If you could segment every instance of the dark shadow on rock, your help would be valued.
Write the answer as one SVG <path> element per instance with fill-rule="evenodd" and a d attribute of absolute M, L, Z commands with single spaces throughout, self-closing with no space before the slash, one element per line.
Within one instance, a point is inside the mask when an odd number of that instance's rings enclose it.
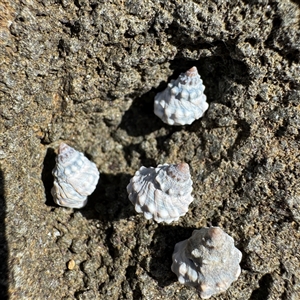
<path fill-rule="evenodd" d="M 288 60 L 290 65 L 294 63 L 299 64 L 299 58 L 300 54 L 299 47 L 296 43 L 291 42 L 291 38 L 288 33 L 290 31 L 281 30 L 284 28 L 282 16 L 278 15 L 273 18 L 272 28 L 267 39 L 264 43 L 264 47 L 271 49 L 276 52 L 281 56 Z"/>
<path fill-rule="evenodd" d="M 157 89 L 152 88 L 151 90 L 140 97 L 135 99 L 132 104 L 130 108 L 126 111 L 119 126 L 120 128 L 125 130 L 129 136 L 143 136 L 155 131 L 163 127 L 168 125 L 164 124 L 154 113 L 154 98 L 157 92 L 163 90 L 162 83 Z"/>
<path fill-rule="evenodd" d="M 83 216 L 89 219 L 97 219 L 102 221 L 106 223 L 111 222 L 122 219 L 127 219 L 134 214 L 135 216 L 134 207 L 128 199 L 126 188 L 132 176 L 129 174 L 124 173 L 112 174 L 100 173 L 100 179 L 96 188 L 96 189 L 91 196 L 89 196 L 87 205 L 80 210 Z"/>
<path fill-rule="evenodd" d="M 122 147 L 124 148 L 123 149 L 126 155 L 125 154 L 125 158 L 126 160 L 128 165 L 130 165 L 132 160 L 133 154 L 133 153 L 137 153 L 136 152 L 140 154 L 140 156 L 139 158 L 142 166 L 147 166 L 145 167 L 153 166 L 157 166 L 157 163 L 155 159 L 149 158 L 148 159 L 147 154 L 145 150 L 141 149 L 140 144 L 131 144 L 127 146 Z"/>
<path fill-rule="evenodd" d="M 271 275 L 269 274 L 265 274 L 259 281 L 259 288 L 258 288 L 252 292 L 250 299 L 251 300 L 263 300 L 268 298 L 269 294 L 269 290 L 271 287 L 273 280 Z"/>
<path fill-rule="evenodd" d="M 293 0 L 290 2 L 292 2 L 298 5 L 300 9 L 300 0 Z"/>
<path fill-rule="evenodd" d="M 238 194 L 241 198 L 244 198 L 248 191 L 247 187 L 249 183 L 254 181 L 258 175 L 260 175 L 263 167 L 264 169 L 267 163 L 267 162 L 266 158 L 260 159 L 255 156 L 252 158 L 250 158 L 243 170 L 241 174 L 236 181 L 233 191 Z M 254 202 L 254 199 L 250 200 Z"/>
<path fill-rule="evenodd" d="M 227 95 L 223 92 L 230 90 L 232 81 L 245 86 L 249 86 L 251 82 L 251 77 L 247 65 L 243 62 L 244 56 L 239 54 L 236 49 L 237 39 L 234 38 L 225 42 L 221 40 L 217 40 L 211 43 L 201 41 L 201 36 L 197 40 L 191 39 L 189 35 L 184 33 L 187 30 L 174 22 L 169 27 L 170 32 L 177 32 L 177 34 L 172 34 L 172 38 L 168 41 L 179 49 L 186 49 L 198 52 L 205 49 L 205 55 L 201 56 L 201 51 L 197 60 L 189 60 L 179 51 L 171 63 L 170 68 L 176 70 L 180 70 L 179 73 L 185 71 L 192 66 L 196 66 L 206 88 L 205 93 L 208 97 L 209 103 L 214 102 L 226 104 L 230 107 L 231 105 L 228 100 L 222 99 L 222 95 Z"/>
<path fill-rule="evenodd" d="M 166 30 L 166 34 L 170 36 L 171 37 L 167 40 L 178 49 L 187 48 L 191 51 L 202 49 L 209 49 L 215 47 L 215 46 L 218 42 L 218 41 L 210 43 L 202 39 L 201 36 L 197 37 L 195 37 L 191 36 L 187 29 L 178 22 L 181 18 L 178 14 L 177 10 L 174 10 L 173 15 L 173 21 L 168 27 Z"/>
<path fill-rule="evenodd" d="M 52 148 L 48 148 L 47 151 L 46 155 L 44 159 L 42 174 L 42 179 L 45 191 L 46 199 L 46 205 L 49 206 L 54 207 L 58 207 L 53 200 L 53 198 L 51 194 L 51 188 L 53 187 L 53 183 L 54 179 L 52 173 L 53 168 L 54 168 L 56 163 L 55 160 L 56 155 L 54 149 Z"/>
<path fill-rule="evenodd" d="M 195 228 L 177 226 L 163 225 L 156 229 L 153 237 L 153 241 L 149 247 L 149 249 L 151 256 L 149 275 L 156 280 L 157 280 L 158 284 L 162 288 L 171 284 L 172 283 L 177 281 L 177 276 L 171 271 L 172 259 L 172 255 L 174 250 L 175 244 L 179 242 L 189 238 Z"/>
<path fill-rule="evenodd" d="M 143 299 L 142 291 L 141 290 L 139 284 L 139 279 L 137 273 L 137 266 L 135 265 L 133 266 L 128 266 L 126 270 L 126 278 L 129 283 L 132 290 L 133 295 L 133 299 Z"/>
<path fill-rule="evenodd" d="M 233 145 L 229 148 L 227 152 L 230 159 L 233 159 L 235 153 L 239 148 L 243 146 L 246 141 L 247 141 L 251 134 L 251 127 L 249 123 L 244 120 L 239 120 L 237 123 L 237 128 L 238 134 Z"/>
<path fill-rule="evenodd" d="M 9 299 L 8 296 L 8 247 L 6 239 L 5 221 L 6 215 L 6 205 L 4 191 L 4 176 L 2 170 L 0 170 L 0 257 L 1 261 L 0 268 L 0 299 L 4 300 Z"/>

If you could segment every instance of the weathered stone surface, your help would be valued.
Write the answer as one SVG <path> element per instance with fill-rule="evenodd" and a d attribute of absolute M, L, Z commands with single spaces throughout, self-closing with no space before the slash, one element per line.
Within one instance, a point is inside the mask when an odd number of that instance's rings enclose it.
<path fill-rule="evenodd" d="M 0 184 L 1 204 L 0 215 L 1 299 L 48 299 L 85 299 L 199 299 L 196 290 L 180 286 L 170 269 L 172 252 L 176 243 L 189 237 L 194 229 L 210 224 L 221 227 L 235 239 L 243 255 L 241 276 L 228 291 L 214 299 L 300 299 L 299 197 L 300 191 L 299 127 L 300 67 L 299 62 L 300 36 L 299 23 L 300 13 L 299 2 L 290 0 L 232 1 L 153 1 L 112 0 L 108 1 L 2 0 L 0 4 Z M 195 199 L 188 213 L 176 223 L 169 226 L 153 223 L 136 214 L 127 196 L 126 186 L 134 172 L 142 165 L 148 166 L 185 161 L 191 166 Z M 101 180 L 85 208 L 79 211 L 57 207 L 51 198 L 52 176 L 56 149 L 61 141 L 70 142 L 96 164 L 101 172 Z M 173 128 L 162 123 L 153 113 L 154 95 L 165 88 L 167 81 L 195 65 L 206 87 L 206 94 L 210 107 L 203 118 L 188 126 Z M 75 260 L 74 269 L 68 269 L 69 260 Z"/>

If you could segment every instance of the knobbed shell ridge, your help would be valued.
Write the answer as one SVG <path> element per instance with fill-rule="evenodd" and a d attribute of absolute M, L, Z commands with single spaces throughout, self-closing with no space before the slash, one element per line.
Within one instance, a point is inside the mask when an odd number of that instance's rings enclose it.
<path fill-rule="evenodd" d="M 206 101 L 206 95 L 203 93 L 205 88 L 196 67 L 193 67 L 184 73 L 181 73 L 177 80 L 171 80 L 166 89 L 155 96 L 154 107 L 154 113 L 164 122 L 170 125 L 183 125 L 190 124 L 195 120 L 200 118 L 208 108 L 208 104 Z"/>
<path fill-rule="evenodd" d="M 131 180 L 127 187 L 127 191 L 129 195 L 129 199 L 135 207 L 135 210 L 139 213 L 143 213 L 146 219 L 150 219 L 152 218 L 159 223 L 162 222 L 170 223 L 179 219 L 179 217 L 185 215 L 188 210 L 189 204 L 193 201 L 193 197 L 191 196 L 192 188 L 192 181 L 190 175 L 188 164 L 184 163 L 178 164 L 167 164 L 159 165 L 155 168 L 152 167 L 148 168 L 142 166 Z"/>
<path fill-rule="evenodd" d="M 241 272 L 240 263 L 242 256 L 241 252 L 235 247 L 233 238 L 227 234 L 219 227 L 212 227 L 208 228 L 203 228 L 199 230 L 194 230 L 192 236 L 188 239 L 180 242 L 176 244 L 172 258 L 173 262 L 171 268 L 178 277 L 179 282 L 185 285 L 194 287 L 198 289 L 202 299 L 207 299 L 213 295 L 227 290 L 231 283 L 237 279 Z"/>
<path fill-rule="evenodd" d="M 56 158 L 56 165 L 52 172 L 54 179 L 54 185 L 51 191 L 54 200 L 58 205 L 73 208 L 81 208 L 85 206 L 87 202 L 87 197 L 95 190 L 99 177 L 99 172 L 95 164 L 89 160 L 80 152 L 62 142 L 59 147 L 58 154 Z"/>

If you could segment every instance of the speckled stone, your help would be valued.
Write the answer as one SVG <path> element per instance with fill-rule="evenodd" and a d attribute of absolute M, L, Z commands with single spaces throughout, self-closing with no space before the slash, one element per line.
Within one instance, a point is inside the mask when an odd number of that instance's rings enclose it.
<path fill-rule="evenodd" d="M 300 193 L 299 136 L 300 121 L 299 116 L 300 74 L 299 69 L 299 5 L 294 1 L 205 1 L 180 0 L 170 1 L 64 1 L 42 0 L 22 1 L 2 0 L 0 6 L 0 116 L 0 215 L 1 299 L 46 299 L 50 294 L 53 299 L 199 299 L 195 290 L 180 286 L 170 269 L 172 252 L 176 241 L 187 239 L 195 228 L 211 225 L 228 229 L 243 253 L 242 272 L 239 280 L 220 299 L 299 299 L 300 266 L 298 197 Z M 127 199 L 126 186 L 134 172 L 142 165 L 157 165 L 168 161 L 186 161 L 192 168 L 195 199 L 188 213 L 178 223 L 170 225 L 152 224 L 135 214 L 134 209 Z M 55 162 L 54 150 L 61 141 L 76 143 L 101 168 L 101 181 L 85 208 L 77 211 L 54 207 L 50 192 L 53 180 L 51 173 Z M 152 113 L 154 95 L 166 87 L 167 81 L 195 65 L 201 74 L 210 107 L 204 117 L 187 128 L 169 128 L 158 122 Z M 72 259 L 77 263 L 73 270 L 68 270 L 68 262 Z"/>

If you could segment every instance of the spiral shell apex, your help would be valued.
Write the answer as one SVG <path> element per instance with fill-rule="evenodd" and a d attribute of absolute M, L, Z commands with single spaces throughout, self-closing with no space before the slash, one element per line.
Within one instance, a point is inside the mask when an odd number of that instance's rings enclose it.
<path fill-rule="evenodd" d="M 51 191 L 54 200 L 58 205 L 71 208 L 81 208 L 85 206 L 87 202 L 87 197 L 95 190 L 99 177 L 99 172 L 95 164 L 87 159 L 83 154 L 64 143 L 61 143 L 59 147 L 58 154 L 56 158 L 56 165 L 52 172 L 54 179 L 54 185 Z"/>
<path fill-rule="evenodd" d="M 188 164 L 184 163 L 178 164 L 170 164 L 159 165 L 155 168 L 151 167 L 150 168 L 142 167 L 136 172 L 127 187 L 127 191 L 129 195 L 129 199 L 135 207 L 135 210 L 139 213 L 143 213 L 146 219 L 150 219 L 152 218 L 159 223 L 162 222 L 170 223 L 179 219 L 179 217 L 185 215 L 188 210 L 189 204 L 193 201 L 193 197 L 191 196 L 192 188 L 192 181 L 190 175 Z"/>
<path fill-rule="evenodd" d="M 208 108 L 208 104 L 206 101 L 206 95 L 203 93 L 205 88 L 196 67 L 193 67 L 184 73 L 181 73 L 177 80 L 171 80 L 166 89 L 155 96 L 154 107 L 154 113 L 165 123 L 172 125 L 183 125 L 190 124 L 195 120 L 200 118 Z"/>
<path fill-rule="evenodd" d="M 198 289 L 202 299 L 208 299 L 213 295 L 227 290 L 233 281 L 237 279 L 241 272 L 240 263 L 242 256 L 241 252 L 235 247 L 233 238 L 226 234 L 220 227 L 212 227 L 208 228 L 203 228 L 199 230 L 194 230 L 192 236 L 188 239 L 180 242 L 176 244 L 172 258 L 173 262 L 171 268 L 178 277 L 179 282 L 185 285 L 194 287 Z"/>

